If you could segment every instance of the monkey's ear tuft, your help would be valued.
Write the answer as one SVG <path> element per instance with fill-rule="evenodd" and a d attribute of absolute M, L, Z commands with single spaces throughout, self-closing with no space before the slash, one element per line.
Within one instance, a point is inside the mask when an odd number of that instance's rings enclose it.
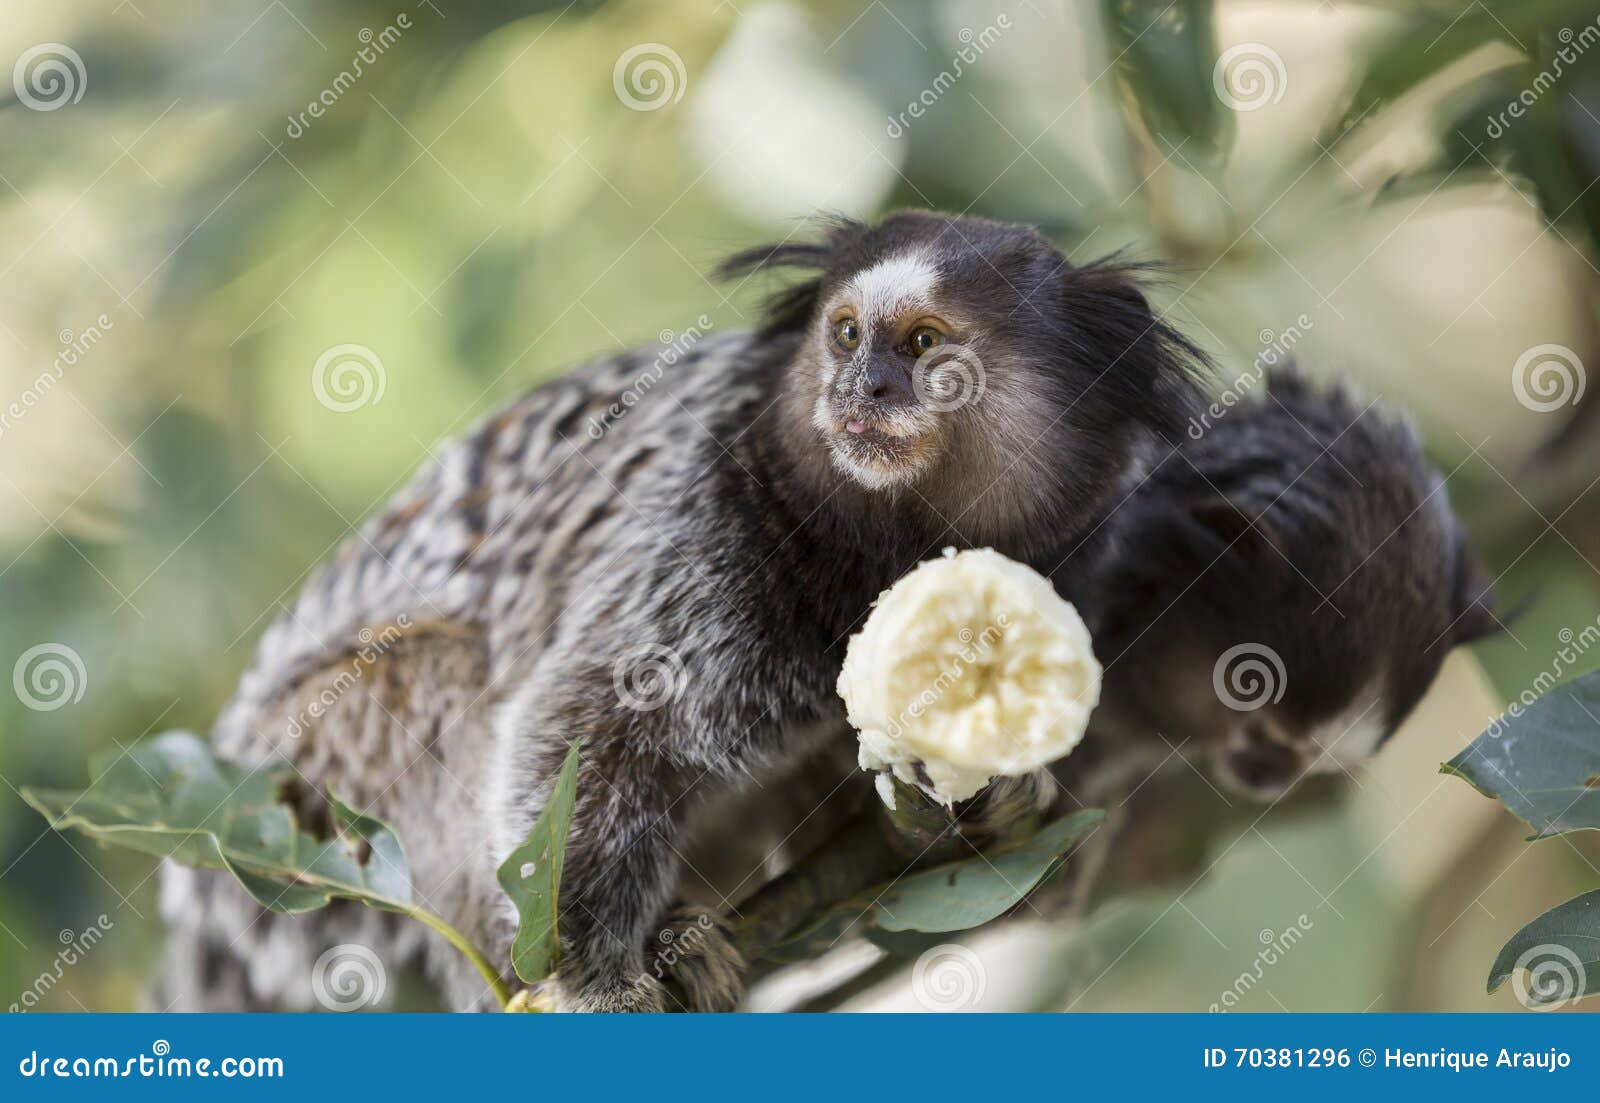
<path fill-rule="evenodd" d="M 1469 645 L 1498 634 L 1504 629 L 1485 600 L 1480 599 L 1467 606 L 1460 616 L 1449 637 L 1450 645 Z"/>
<path fill-rule="evenodd" d="M 722 261 L 713 273 L 717 279 L 726 280 L 747 276 L 759 271 L 777 268 L 793 268 L 826 269 L 833 253 L 828 246 L 816 243 L 791 243 L 785 242 L 758 246 L 735 253 Z"/>
<path fill-rule="evenodd" d="M 1524 611 L 1532 596 L 1519 601 L 1513 609 L 1496 614 L 1497 602 L 1490 579 L 1467 549 L 1464 532 L 1456 537 L 1456 567 L 1452 597 L 1453 614 L 1457 617 L 1448 637 L 1451 646 L 1469 644 L 1496 635 L 1505 629 L 1505 620 L 1513 619 Z"/>
<path fill-rule="evenodd" d="M 1112 395 L 1124 414 L 1143 422 L 1169 441 L 1182 440 L 1185 419 L 1198 408 L 1200 382 L 1214 373 L 1207 353 L 1151 308 L 1144 288 L 1165 270 L 1160 264 L 1125 260 L 1121 254 L 1113 254 L 1078 267 L 1065 267 L 1058 277 L 1058 310 L 1067 327 L 1071 354 L 1082 363 L 1097 365 L 1096 386 Z"/>
<path fill-rule="evenodd" d="M 862 224 L 838 216 L 826 221 L 822 242 L 784 242 L 754 247 L 729 256 L 713 272 L 719 280 L 743 279 L 758 273 L 786 269 L 816 272 L 816 276 L 776 291 L 765 301 L 760 332 L 766 336 L 798 330 L 804 326 L 815 309 L 821 289 L 821 277 L 835 262 L 842 242 L 863 230 Z"/>

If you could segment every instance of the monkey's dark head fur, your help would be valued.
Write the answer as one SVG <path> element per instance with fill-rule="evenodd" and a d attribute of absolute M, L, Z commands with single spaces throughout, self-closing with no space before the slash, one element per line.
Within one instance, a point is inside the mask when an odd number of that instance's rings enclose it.
<path fill-rule="evenodd" d="M 729 258 L 721 270 L 728 277 L 777 268 L 802 269 L 808 277 L 773 298 L 763 328 L 783 372 L 781 410 L 788 459 L 814 490 L 883 513 L 891 502 L 920 504 L 968 541 L 1004 543 L 1014 534 L 1091 525 L 1128 465 L 1133 444 L 1153 431 L 1174 440 L 1195 403 L 1194 373 L 1204 358 L 1186 339 L 1154 315 L 1138 285 L 1140 267 L 1108 260 L 1077 267 L 1033 228 L 917 210 L 892 214 L 872 226 L 841 218 L 828 223 L 820 241 L 760 247 Z"/>
<path fill-rule="evenodd" d="M 1372 754 L 1417 704 L 1451 648 L 1497 630 L 1488 583 L 1472 561 L 1440 476 L 1428 467 L 1412 429 L 1338 390 L 1318 390 L 1290 371 L 1267 376 L 1267 392 L 1237 406 L 1166 460 L 1118 516 L 1116 545 L 1086 596 L 1097 653 L 1107 669 L 1101 708 L 1106 724 L 1161 734 L 1170 744 L 1207 761 L 1222 781 L 1258 795 L 1276 796 L 1308 772 L 1336 770 Z"/>

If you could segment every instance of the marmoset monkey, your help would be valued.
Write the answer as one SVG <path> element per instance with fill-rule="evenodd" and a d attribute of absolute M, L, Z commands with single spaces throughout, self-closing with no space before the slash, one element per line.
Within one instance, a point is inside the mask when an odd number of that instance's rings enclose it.
<path fill-rule="evenodd" d="M 250 761 L 288 759 L 311 787 L 326 785 L 391 822 L 407 845 L 419 898 L 506 964 L 516 916 L 495 881 L 494 868 L 531 828 L 571 742 L 580 741 L 583 764 L 561 886 L 559 1001 L 577 1011 L 659 1010 L 664 996 L 646 955 L 676 897 L 681 843 L 711 797 L 752 788 L 830 739 L 849 738 L 835 690 L 844 644 L 880 591 L 942 546 L 989 547 L 1048 570 L 1063 540 L 1093 528 L 1126 488 L 1147 439 L 1178 436 L 1195 400 L 1196 349 L 1151 313 L 1130 269 L 1111 262 L 1075 266 L 1032 228 L 912 211 L 869 226 L 838 220 L 818 243 L 773 245 L 731 258 L 724 275 L 797 267 L 813 277 L 777 297 L 762 328 L 703 339 L 661 371 L 650 348 L 606 358 L 531 393 L 451 444 L 311 582 L 266 635 L 213 735 L 222 753 Z M 381 917 L 338 906 L 302 919 L 262 913 L 222 876 L 169 868 L 162 903 L 175 932 L 165 996 L 182 1007 L 306 1000 L 312 959 L 333 941 L 366 941 L 395 964 L 417 948 Z M 444 944 L 426 944 L 426 960 L 456 1008 L 484 1007 L 484 983 Z M 351 678 L 352 654 L 376 638 L 389 642 Z M 696 1006 L 731 1006 L 740 993 L 731 981 Z"/>
<path fill-rule="evenodd" d="M 1177 751 L 1206 767 L 1224 784 L 1264 800 L 1278 797 L 1306 774 L 1344 769 L 1374 754 L 1422 698 L 1450 649 L 1498 630 L 1488 581 L 1473 560 L 1439 474 L 1428 465 L 1412 427 L 1338 388 L 1317 388 L 1289 369 L 1267 373 L 1264 393 L 1233 407 L 1198 437 L 1152 461 L 1149 478 L 1114 515 L 1096 567 L 1062 576 L 1091 629 L 1105 678 L 1083 760 L 1065 759 L 1057 770 L 1069 788 L 1101 757 L 1120 756 L 1142 742 L 1159 762 Z"/>

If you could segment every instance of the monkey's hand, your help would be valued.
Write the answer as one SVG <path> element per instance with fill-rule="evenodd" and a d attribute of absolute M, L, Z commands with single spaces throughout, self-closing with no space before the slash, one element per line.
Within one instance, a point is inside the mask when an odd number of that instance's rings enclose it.
<path fill-rule="evenodd" d="M 955 826 L 963 838 L 980 850 L 1008 841 L 1023 828 L 1037 826 L 1038 819 L 1050 809 L 1058 796 L 1058 786 L 1048 768 L 1039 768 L 1029 773 L 1014 777 L 997 777 L 974 796 L 957 807 Z"/>
<path fill-rule="evenodd" d="M 730 1012 L 736 1009 L 744 994 L 745 962 L 732 941 L 725 920 L 701 909 L 682 907 L 669 914 L 653 946 L 653 970 L 666 986 L 668 1009 L 696 1012 Z"/>
<path fill-rule="evenodd" d="M 668 1009 L 695 1012 L 730 1012 L 736 1009 L 744 993 L 745 963 L 733 943 L 725 921 L 699 908 L 682 907 L 667 915 L 649 953 L 649 971 L 627 980 L 593 980 L 585 984 L 564 985 L 558 975 L 519 995 L 514 1010 L 551 1010 L 582 1013 L 660 1012 Z"/>

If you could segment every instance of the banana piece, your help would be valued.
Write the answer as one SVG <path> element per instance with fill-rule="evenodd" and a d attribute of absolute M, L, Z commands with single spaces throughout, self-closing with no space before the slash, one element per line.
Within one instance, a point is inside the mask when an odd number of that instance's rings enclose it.
<path fill-rule="evenodd" d="M 1101 672 L 1087 629 L 1076 612 L 1039 573 L 990 549 L 957 551 L 946 547 L 942 557 L 924 562 L 879 596 L 863 628 L 849 642 L 837 688 L 859 737 L 859 761 L 862 769 L 890 773 L 948 805 L 973 796 L 995 776 L 1018 776 L 1066 756 L 1080 740 L 1099 697 Z M 892 792 L 886 778 L 880 778 L 879 794 Z"/>

